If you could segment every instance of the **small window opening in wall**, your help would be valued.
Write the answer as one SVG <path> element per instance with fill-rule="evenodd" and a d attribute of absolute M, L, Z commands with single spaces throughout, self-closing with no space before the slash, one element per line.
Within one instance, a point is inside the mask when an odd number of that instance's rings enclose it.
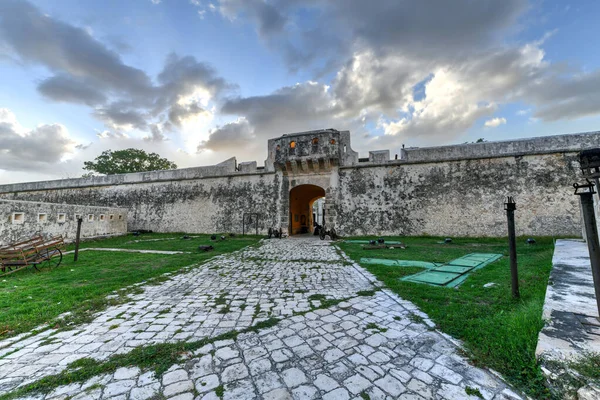
<path fill-rule="evenodd" d="M 23 224 L 25 219 L 24 213 L 13 213 L 12 216 L 12 224 Z"/>
<path fill-rule="evenodd" d="M 277 145 L 276 147 L 276 151 L 279 151 L 281 147 L 279 146 L 281 145 Z"/>
<path fill-rule="evenodd" d="M 105 216 L 104 214 L 100 214 L 99 219 L 100 221 L 104 221 L 105 220 Z"/>
<path fill-rule="evenodd" d="M 330 144 L 334 145 L 336 143 L 335 139 L 331 139 L 330 142 Z"/>
<path fill-rule="evenodd" d="M 290 143 L 290 147 L 291 149 L 295 149 L 296 147 L 296 143 L 295 141 L 291 141 Z"/>
<path fill-rule="evenodd" d="M 45 213 L 39 213 L 38 216 L 38 221 L 39 223 L 43 223 L 47 222 L 47 214 Z"/>
<path fill-rule="evenodd" d="M 112 214 L 109 215 L 109 220 L 112 220 L 110 221 L 114 220 L 114 215 Z"/>
<path fill-rule="evenodd" d="M 92 214 L 88 214 L 88 222 L 93 222 L 94 220 L 94 215 Z"/>
<path fill-rule="evenodd" d="M 343 150 L 344 153 L 346 153 L 346 145 L 344 145 Z"/>
<path fill-rule="evenodd" d="M 57 221 L 58 223 L 62 223 L 66 222 L 66 214 L 64 213 L 59 213 L 57 216 Z"/>
<path fill-rule="evenodd" d="M 123 215 L 118 215 L 118 219 L 121 220 L 123 219 Z"/>

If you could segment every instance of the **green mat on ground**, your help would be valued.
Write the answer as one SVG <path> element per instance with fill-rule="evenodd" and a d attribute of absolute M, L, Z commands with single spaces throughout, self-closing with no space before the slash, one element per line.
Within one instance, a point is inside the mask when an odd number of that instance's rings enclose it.
<path fill-rule="evenodd" d="M 429 262 L 408 260 L 397 260 L 385 259 L 365 258 L 361 258 L 360 263 L 368 264 L 383 265 L 391 266 L 408 267 L 418 267 L 430 269 L 442 265 L 438 264 Z"/>
<path fill-rule="evenodd" d="M 501 258 L 502 254 L 482 253 L 472 253 L 467 255 L 419 273 L 402 278 L 402 280 L 411 282 L 422 283 L 438 286 L 449 287 L 456 287 L 466 280 L 469 274 Z M 406 262 L 405 260 L 393 260 Z"/>

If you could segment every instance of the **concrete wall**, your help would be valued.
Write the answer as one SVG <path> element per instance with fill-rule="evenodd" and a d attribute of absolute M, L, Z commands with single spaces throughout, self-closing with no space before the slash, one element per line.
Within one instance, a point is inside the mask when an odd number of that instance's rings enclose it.
<path fill-rule="evenodd" d="M 506 215 L 502 207 L 508 195 L 514 196 L 517 203 L 516 224 L 518 235 L 566 235 L 581 236 L 581 226 L 578 197 L 573 195 L 572 183 L 580 179 L 576 153 L 556 153 L 552 154 L 425 163 L 398 163 L 394 165 L 357 168 L 340 168 L 340 179 L 338 197 L 336 206 L 338 230 L 351 235 L 379 233 L 383 234 L 461 236 L 506 236 Z"/>
<path fill-rule="evenodd" d="M 86 238 L 109 235 L 119 235 L 127 233 L 127 209 L 89 206 L 6 200 L 0 200 L 0 245 L 28 238 L 37 234 L 41 234 L 47 237 L 51 236 L 62 235 L 66 241 L 75 241 L 77 225 L 76 215 L 81 215 L 83 219 L 81 237 Z"/>

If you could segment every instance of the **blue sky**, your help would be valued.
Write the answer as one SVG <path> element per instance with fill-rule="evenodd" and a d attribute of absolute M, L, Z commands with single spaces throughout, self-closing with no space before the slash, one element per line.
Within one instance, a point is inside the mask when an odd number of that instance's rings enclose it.
<path fill-rule="evenodd" d="M 351 130 L 354 148 L 363 156 L 370 150 L 387 148 L 396 153 L 401 145 L 420 146 L 461 143 L 482 138 L 496 140 L 597 130 L 600 122 L 600 57 L 595 44 L 600 3 L 593 1 L 565 2 L 561 1 L 491 0 L 422 1 L 380 0 L 372 3 L 359 0 L 133 0 L 129 1 L 33 0 L 0 0 L 0 183 L 81 176 L 83 163 L 107 149 L 135 147 L 157 152 L 184 167 L 216 163 L 235 155 L 239 161 L 258 160 L 259 166 L 266 157 L 266 139 L 290 132 L 322 128 Z"/>

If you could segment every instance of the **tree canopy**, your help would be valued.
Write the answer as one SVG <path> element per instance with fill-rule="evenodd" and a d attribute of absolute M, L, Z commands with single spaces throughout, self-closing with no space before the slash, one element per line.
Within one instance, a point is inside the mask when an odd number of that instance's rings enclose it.
<path fill-rule="evenodd" d="M 160 157 L 157 153 L 148 153 L 140 149 L 129 148 L 129 149 L 115 151 L 109 150 L 103 151 L 101 155 L 96 157 L 94 161 L 85 161 L 83 169 L 84 169 L 92 172 L 88 176 L 94 173 L 110 175 L 117 174 L 159 170 L 176 169 L 177 165 L 165 158 Z"/>

